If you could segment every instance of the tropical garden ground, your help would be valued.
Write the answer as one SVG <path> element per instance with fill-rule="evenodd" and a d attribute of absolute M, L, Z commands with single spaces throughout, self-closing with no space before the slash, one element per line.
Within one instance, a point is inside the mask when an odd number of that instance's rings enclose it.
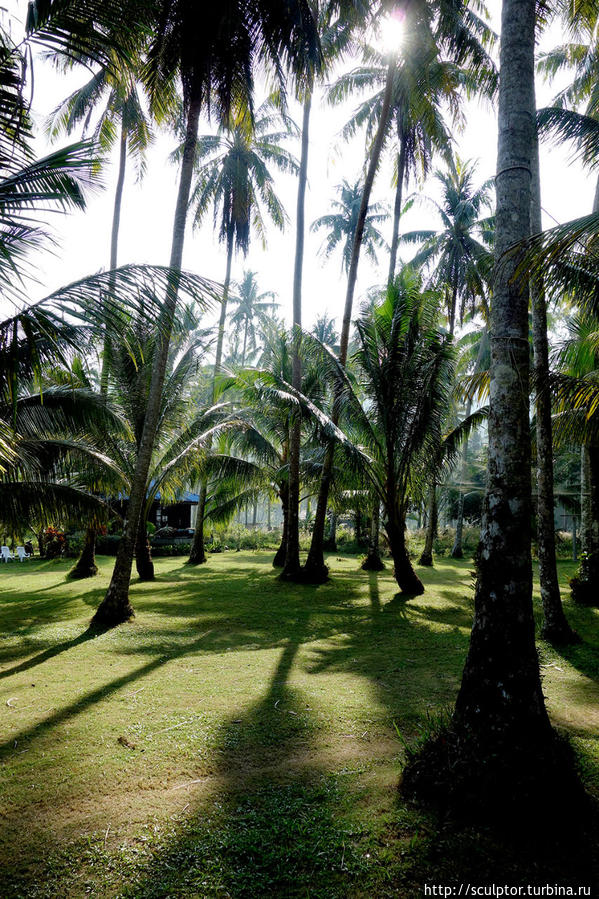
<path fill-rule="evenodd" d="M 2 566 L 0 608 L 1 811 L 0 816 L 0 893 L 1 897 L 422 896 L 425 884 L 554 883 L 589 884 L 598 865 L 592 840 L 568 842 L 572 821 L 551 822 L 555 838 L 517 835 L 510 843 L 482 831 L 466 830 L 401 800 L 397 787 L 406 750 L 433 729 L 455 698 L 469 637 L 472 614 L 472 562 L 439 559 L 434 569 L 420 570 L 427 588 L 424 596 L 404 602 L 388 569 L 380 574 L 359 572 L 356 556 L 331 556 L 332 579 L 320 588 L 279 583 L 268 552 L 214 554 L 201 569 L 186 567 L 182 558 L 156 559 L 156 582 L 132 585 L 131 596 L 138 616 L 130 625 L 93 637 L 86 626 L 106 587 L 113 560 L 100 556 L 100 576 L 86 583 L 65 580 L 70 563 L 37 561 Z M 572 737 L 588 792 L 599 798 L 599 611 L 566 605 L 569 618 L 586 642 L 561 652 L 539 643 L 545 691 L 553 723 Z M 564 588 L 574 567 L 562 561 L 559 574 Z"/>

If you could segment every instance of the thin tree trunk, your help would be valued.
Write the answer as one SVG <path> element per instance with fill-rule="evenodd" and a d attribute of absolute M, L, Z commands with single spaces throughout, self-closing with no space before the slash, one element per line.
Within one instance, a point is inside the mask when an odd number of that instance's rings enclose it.
<path fill-rule="evenodd" d="M 272 563 L 273 567 L 283 568 L 285 562 L 288 540 L 288 485 L 285 483 L 281 485 L 279 495 L 281 500 L 283 520 L 282 535 L 281 543 L 275 555 Z"/>
<path fill-rule="evenodd" d="M 427 524 L 424 548 L 419 560 L 418 564 L 422 566 L 429 567 L 433 567 L 433 548 L 434 540 L 437 534 L 438 520 L 438 509 L 436 484 L 434 482 L 429 492 Z"/>
<path fill-rule="evenodd" d="M 464 442 L 464 446 L 462 454 L 462 459 L 461 480 L 458 504 L 458 511 L 456 523 L 456 530 L 454 542 L 451 552 L 451 557 L 459 559 L 463 558 L 463 536 L 464 502 L 465 498 L 464 491 L 464 486 L 467 476 L 467 466 L 468 438 Z M 471 415 L 471 400 L 468 400 L 466 410 L 466 419 Z"/>
<path fill-rule="evenodd" d="M 312 82 L 307 87 L 303 108 L 302 137 L 297 202 L 296 244 L 293 289 L 293 328 L 292 386 L 300 393 L 302 386 L 302 372 L 300 352 L 300 331 L 302 323 L 302 286 L 305 234 L 305 205 L 309 152 L 309 137 L 312 97 Z M 299 526 L 300 470 L 301 438 L 301 418 L 297 414 L 292 416 L 290 434 L 289 461 L 289 476 L 286 555 L 281 577 L 285 579 L 296 580 L 300 577 Z"/>
<path fill-rule="evenodd" d="M 451 726 L 427 745 L 404 770 L 403 788 L 405 793 L 435 800 L 471 816 L 484 815 L 511 826 L 525 814 L 554 815 L 554 808 L 571 803 L 578 789 L 575 775 L 551 728 L 543 698 L 536 645 L 532 599 L 529 380 L 528 289 L 522 278 L 516 278 L 517 254 L 503 258 L 508 249 L 528 237 L 530 229 L 531 170 L 535 130 L 534 76 L 535 0 L 503 0 L 499 98 L 499 145 L 496 182 L 497 199 L 495 253 L 496 264 L 491 319 L 491 341 L 488 486 L 484 506 L 471 641 Z"/>
<path fill-rule="evenodd" d="M 580 641 L 579 637 L 568 624 L 561 601 L 557 568 L 554 517 L 554 477 L 551 397 L 549 383 L 549 356 L 547 330 L 547 310 L 543 285 L 537 279 L 533 279 L 530 286 L 532 314 L 534 365 L 536 384 L 536 447 L 537 503 L 537 533 L 540 587 L 544 618 L 541 633 L 542 638 L 555 645 L 562 645 Z M 532 158 L 531 211 L 531 234 L 542 232 L 540 169 L 538 139 L 535 134 Z"/>
<path fill-rule="evenodd" d="M 221 367 L 223 350 L 226 313 L 227 304 L 230 286 L 233 254 L 233 241 L 230 233 L 227 244 L 227 260 L 220 315 L 211 393 L 211 403 L 215 403 L 216 380 Z M 204 524 L 208 486 L 208 476 L 203 476 L 198 488 L 198 503 L 194 535 L 187 564 L 194 565 L 204 564 L 207 560 L 204 542 Z M 210 452 L 213 441 L 209 438 L 206 444 L 206 451 Z"/>
<path fill-rule="evenodd" d="M 375 571 L 383 571 L 385 567 L 380 556 L 379 541 L 380 519 L 380 508 L 378 496 L 373 503 L 369 540 L 367 556 L 361 566 L 362 570 Z"/>
<path fill-rule="evenodd" d="M 572 527 L 572 560 L 577 562 L 578 558 L 577 537 L 577 520 L 576 516 L 573 516 Z"/>
<path fill-rule="evenodd" d="M 246 351 L 247 345 L 248 325 L 248 321 L 247 316 L 245 320 L 244 333 L 241 368 L 245 368 Z"/>
<path fill-rule="evenodd" d="M 267 530 L 270 532 L 272 528 L 271 525 L 271 500 L 270 495 L 268 495 L 267 500 Z"/>
<path fill-rule="evenodd" d="M 123 191 L 126 167 L 128 143 L 128 135 L 125 127 L 121 119 L 121 136 L 120 143 L 119 164 L 112 219 L 110 254 L 110 271 L 114 271 L 117 267 L 118 249 L 118 243 Z M 108 374 L 107 359 L 110 348 L 110 342 L 107 328 L 105 329 L 100 380 L 100 391 L 102 396 L 106 396 L 108 389 Z"/>
<path fill-rule="evenodd" d="M 97 575 L 98 569 L 95 560 L 96 534 L 96 530 L 95 526 L 89 526 L 86 530 L 83 547 L 77 562 L 67 576 L 71 579 L 83 579 Z"/>
<path fill-rule="evenodd" d="M 153 581 L 155 578 L 154 566 L 151 554 L 151 548 L 145 520 L 145 516 L 141 516 L 135 547 L 135 559 L 137 571 L 140 581 Z"/>
<path fill-rule="evenodd" d="M 125 523 L 109 588 L 92 621 L 92 626 L 100 629 L 114 626 L 131 618 L 135 614 L 129 600 L 129 588 L 135 540 L 142 507 L 145 500 L 148 474 L 160 412 L 161 399 L 167 363 L 172 323 L 176 308 L 185 234 L 187 212 L 194 166 L 201 100 L 193 99 L 187 115 L 186 132 L 177 201 L 174 219 L 170 265 L 172 273 L 163 309 L 162 322 L 153 362 L 152 376 L 142 436 L 136 461 L 136 466 L 131 486 L 128 508 L 128 518 Z"/>
<path fill-rule="evenodd" d="M 573 600 L 580 604 L 593 606 L 599 605 L 599 448 L 582 445 L 581 450 L 581 561 L 576 576 L 570 580 Z"/>
<path fill-rule="evenodd" d="M 399 229 L 402 206 L 403 187 L 405 178 L 406 158 L 406 154 L 405 139 L 401 133 L 400 129 L 398 129 L 398 134 L 400 141 L 400 150 L 398 156 L 398 161 L 397 182 L 395 195 L 393 225 L 388 278 L 388 283 L 392 283 L 394 279 L 397 265 L 397 257 L 399 238 Z"/>
<path fill-rule="evenodd" d="M 388 124 L 391 105 L 396 59 L 394 58 L 388 67 L 380 120 L 371 153 L 367 174 L 365 180 L 352 248 L 340 341 L 339 360 L 342 367 L 346 364 L 349 341 L 353 301 L 357 280 L 358 267 L 365 223 L 373 185 Z M 325 564 L 323 548 L 327 506 L 333 471 L 334 453 L 334 445 L 332 442 L 327 449 L 324 460 L 314 521 L 311 544 L 303 575 L 304 580 L 315 583 L 323 582 L 328 576 L 328 569 Z M 339 415 L 338 404 L 334 400 L 331 418 L 336 425 Z"/>
<path fill-rule="evenodd" d="M 324 549 L 328 551 L 337 551 L 336 534 L 337 520 L 337 516 L 334 510 L 330 510 L 329 533 L 327 538 L 324 542 Z"/>

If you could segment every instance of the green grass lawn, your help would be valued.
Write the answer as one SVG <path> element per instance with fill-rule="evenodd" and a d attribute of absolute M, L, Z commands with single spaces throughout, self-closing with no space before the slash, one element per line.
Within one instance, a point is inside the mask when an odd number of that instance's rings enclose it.
<path fill-rule="evenodd" d="M 482 833 L 457 832 L 432 815 L 402 802 L 397 791 L 404 741 L 416 741 L 453 703 L 467 647 L 472 613 L 472 563 L 439 559 L 434 570 L 419 569 L 427 593 L 407 603 L 400 598 L 389 569 L 378 576 L 359 571 L 356 557 L 329 557 L 333 579 L 321 587 L 291 586 L 277 582 L 269 553 L 211 555 L 208 565 L 190 570 L 181 558 L 157 559 L 155 584 L 132 584 L 131 597 L 138 616 L 132 623 L 91 639 L 86 626 L 108 583 L 112 559 L 99 558 L 100 576 L 86 582 L 65 580 L 69 563 L 36 561 L 0 566 L 0 714 L 1 728 L 0 897 L 276 897 L 422 896 L 424 883 L 493 882 L 493 876 L 517 883 L 586 883 L 590 874 L 573 855 L 500 847 Z M 554 723 L 572 735 L 588 790 L 599 797 L 599 611 L 567 606 L 568 615 L 586 643 L 561 652 L 539 644 L 547 701 Z M 573 565 L 560 563 L 560 576 L 565 587 Z"/>

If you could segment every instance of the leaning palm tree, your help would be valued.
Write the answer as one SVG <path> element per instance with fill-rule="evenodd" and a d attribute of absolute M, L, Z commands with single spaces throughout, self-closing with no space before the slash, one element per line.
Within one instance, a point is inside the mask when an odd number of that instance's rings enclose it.
<path fill-rule="evenodd" d="M 362 183 L 358 182 L 352 186 L 345 178 L 336 188 L 339 199 L 333 200 L 331 204 L 333 211 L 318 218 L 312 223 L 311 231 L 327 231 L 322 250 L 323 255 L 328 258 L 339 248 L 341 249 L 342 267 L 347 276 L 351 259 L 351 254 L 357 223 L 363 189 Z M 383 204 L 375 203 L 370 205 L 364 224 L 363 241 L 363 251 L 376 266 L 378 262 L 376 250 L 387 246 L 378 226 L 388 218 L 388 213 Z"/>
<path fill-rule="evenodd" d="M 266 103 L 258 112 L 255 122 L 249 123 L 245 113 L 230 122 L 228 128 L 222 128 L 218 135 L 208 135 L 199 139 L 197 149 L 197 178 L 190 201 L 195 210 L 194 223 L 199 226 L 212 208 L 220 240 L 226 244 L 226 269 L 216 343 L 212 400 L 214 400 L 215 382 L 221 368 L 227 307 L 234 250 L 247 254 L 253 230 L 265 245 L 266 239 L 265 215 L 278 229 L 284 229 L 286 215 L 274 189 L 274 179 L 268 167 L 273 166 L 282 171 L 294 172 L 298 169 L 295 159 L 280 143 L 290 135 L 290 130 L 281 127 L 281 120 Z M 189 559 L 190 564 L 203 564 L 206 560 L 203 542 L 203 524 L 206 484 L 201 483 L 198 490 L 199 498 L 194 538 Z"/>
<path fill-rule="evenodd" d="M 200 113 L 206 107 L 218 110 L 223 121 L 230 120 L 233 106 L 237 103 L 251 110 L 253 87 L 253 66 L 257 57 L 271 59 L 279 73 L 283 57 L 290 68 L 299 68 L 320 55 L 314 19 L 307 0 L 293 0 L 283 5 L 272 0 L 257 6 L 239 1 L 232 5 L 200 5 L 192 0 L 160 0 L 151 10 L 156 13 L 154 36 L 149 51 L 145 76 L 153 106 L 160 109 L 172 94 L 172 84 L 179 81 L 182 85 L 185 132 L 171 250 L 170 267 L 174 273 L 165 298 L 163 335 L 156 352 L 146 418 L 130 496 L 129 517 L 118 551 L 110 587 L 94 618 L 96 626 L 113 626 L 130 618 L 133 612 L 128 595 L 134 541 L 144 499 L 144 494 L 159 417 L 161 391 L 165 376 L 170 340 L 170 322 L 176 309 L 187 216 L 195 162 Z"/>

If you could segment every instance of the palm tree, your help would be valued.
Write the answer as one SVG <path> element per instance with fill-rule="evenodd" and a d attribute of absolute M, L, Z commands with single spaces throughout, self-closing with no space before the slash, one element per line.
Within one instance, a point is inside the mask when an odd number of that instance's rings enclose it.
<path fill-rule="evenodd" d="M 324 230 L 328 232 L 321 252 L 328 258 L 339 246 L 342 252 L 342 269 L 348 274 L 351 258 L 351 254 L 357 223 L 363 189 L 361 182 L 351 185 L 344 179 L 336 188 L 339 198 L 330 203 L 334 211 L 316 219 L 311 226 L 312 231 Z M 376 249 L 386 247 L 385 241 L 377 226 L 388 218 L 388 213 L 382 203 L 375 203 L 370 206 L 364 223 L 363 250 L 374 264 L 378 264 Z"/>
<path fill-rule="evenodd" d="M 173 275 L 165 300 L 163 334 L 155 356 L 147 413 L 130 496 L 129 517 L 118 551 L 110 587 L 94 618 L 95 626 L 113 626 L 130 618 L 133 612 L 128 595 L 134 541 L 141 511 L 159 415 L 161 392 L 166 370 L 170 337 L 170 322 L 176 308 L 188 209 L 194 169 L 200 113 L 207 106 L 218 110 L 223 121 L 230 120 L 233 105 L 237 103 L 251 110 L 253 85 L 253 65 L 257 56 L 269 58 L 279 73 L 283 57 L 291 68 L 301 68 L 308 59 L 318 59 L 319 51 L 315 22 L 306 0 L 293 0 L 285 5 L 269 0 L 258 7 L 239 1 L 232 6 L 199 5 L 191 0 L 161 0 L 156 5 L 155 29 L 149 52 L 145 78 L 154 108 L 162 107 L 174 81 L 180 79 L 183 89 L 183 106 L 185 118 L 185 137 L 173 229 L 170 264 Z"/>
<path fill-rule="evenodd" d="M 528 292 L 525 280 L 513 278 L 518 261 L 514 255 L 504 262 L 504 252 L 530 234 L 531 185 L 530 174 L 535 135 L 534 68 L 536 5 L 533 0 L 503 0 L 499 98 L 499 137 L 495 257 L 503 263 L 495 269 L 491 322 L 492 343 L 489 430 L 489 474 L 479 554 L 473 629 L 468 655 L 451 725 L 414 758 L 404 773 L 403 792 L 449 803 L 468 811 L 512 818 L 514 811 L 549 810 L 557 799 L 569 804 L 578 796 L 576 780 L 557 744 L 545 709 L 534 637 L 530 543 L 531 495 L 530 465 Z"/>
<path fill-rule="evenodd" d="M 232 122 L 230 129 L 222 129 L 218 135 L 208 135 L 198 140 L 197 161 L 197 178 L 190 201 L 195 210 L 194 222 L 198 226 L 212 207 L 218 227 L 219 239 L 225 243 L 227 258 L 216 345 L 212 398 L 214 402 L 215 380 L 221 368 L 224 339 L 226 313 L 234 249 L 247 253 L 253 229 L 265 245 L 266 232 L 262 208 L 277 228 L 283 229 L 286 222 L 286 215 L 274 189 L 274 180 L 267 166 L 273 165 L 280 170 L 292 172 L 298 170 L 294 156 L 281 146 L 281 141 L 289 136 L 289 130 L 273 130 L 273 125 L 280 125 L 280 120 L 266 103 L 258 112 L 256 121 L 250 126 L 245 115 Z M 206 484 L 202 482 L 198 489 L 199 499 L 194 537 L 189 558 L 189 564 L 203 564 L 206 560 L 203 535 L 203 526 Z"/>
<path fill-rule="evenodd" d="M 413 35 L 426 35 L 430 44 L 449 57 L 456 65 L 469 67 L 474 72 L 487 74 L 492 67 L 482 42 L 488 39 L 489 31 L 484 22 L 465 7 L 457 11 L 454 4 L 439 0 L 431 9 L 428 4 L 412 3 L 405 9 L 404 26 L 407 41 Z M 397 50 L 389 58 L 376 129 L 369 152 L 368 162 L 350 262 L 341 332 L 339 358 L 342 365 L 346 363 L 349 340 L 353 301 L 357 280 L 358 267 L 364 229 L 372 189 L 384 143 L 387 137 L 391 120 L 393 93 L 399 56 Z M 331 446 L 323 466 L 310 549 L 302 575 L 303 579 L 318 582 L 326 579 L 328 573 L 323 554 L 324 530 L 333 463 L 333 447 Z M 402 16 L 402 10 L 396 10 L 395 15 Z"/>
<path fill-rule="evenodd" d="M 402 240 L 406 242 L 418 242 L 424 244 L 412 261 L 412 265 L 429 267 L 431 283 L 445 286 L 445 299 L 450 335 L 454 334 L 457 311 L 462 323 L 467 304 L 473 313 L 484 299 L 492 264 L 492 253 L 489 247 L 492 236 L 492 223 L 486 218 L 481 220 L 481 212 L 490 206 L 490 181 L 478 188 L 474 186 L 475 166 L 471 163 L 464 163 L 457 157 L 450 157 L 448 171 L 438 171 L 434 174 L 441 186 L 441 204 L 429 199 L 428 201 L 438 213 L 443 224 L 442 231 L 417 231 L 404 234 Z M 425 545 L 418 564 L 429 566 L 433 564 L 433 542 L 437 525 L 437 479 L 433 478 L 428 501 L 428 518 Z"/>
<path fill-rule="evenodd" d="M 92 133 L 94 142 L 103 156 L 112 152 L 118 141 L 119 151 L 118 171 L 115 192 L 111 232 L 109 266 L 110 270 L 116 269 L 118 258 L 118 241 L 127 158 L 131 158 L 136 166 L 139 179 L 144 175 L 146 154 L 152 140 L 150 124 L 144 109 L 136 74 L 129 66 L 119 65 L 116 59 L 101 67 L 86 84 L 72 93 L 56 107 L 49 118 L 46 131 L 53 141 L 63 134 L 71 134 L 81 126 L 84 138 L 95 110 L 102 108 Z M 58 55 L 57 62 L 62 62 L 62 70 L 67 71 L 72 65 L 72 60 L 65 60 Z M 107 388 L 103 376 L 101 381 L 103 392 Z"/>
<path fill-rule="evenodd" d="M 258 328 L 265 320 L 272 315 L 277 305 L 275 301 L 275 293 L 271 291 L 259 292 L 256 273 L 251 271 L 245 271 L 238 287 L 237 296 L 233 298 L 233 303 L 237 307 L 231 316 L 230 323 L 232 329 L 243 334 L 240 366 L 245 367 L 248 348 L 255 352 L 257 346 Z"/>
<path fill-rule="evenodd" d="M 335 393 L 339 408 L 340 428 L 352 447 L 348 462 L 357 458 L 361 463 L 360 469 L 374 497 L 373 508 L 376 528 L 378 502 L 383 504 L 384 524 L 394 565 L 395 577 L 401 590 L 410 595 L 419 595 L 425 590 L 411 564 L 405 542 L 406 516 L 411 496 L 418 484 L 428 477 L 432 447 L 441 439 L 443 417 L 453 382 L 454 352 L 450 341 L 439 326 L 439 295 L 433 291 L 423 291 L 420 278 L 413 270 L 404 269 L 381 303 L 366 308 L 356 322 L 358 348 L 351 361 L 357 366 L 357 387 L 330 352 L 322 355 L 322 363 L 337 386 Z M 341 444 L 340 451 L 347 451 L 347 445 Z"/>

